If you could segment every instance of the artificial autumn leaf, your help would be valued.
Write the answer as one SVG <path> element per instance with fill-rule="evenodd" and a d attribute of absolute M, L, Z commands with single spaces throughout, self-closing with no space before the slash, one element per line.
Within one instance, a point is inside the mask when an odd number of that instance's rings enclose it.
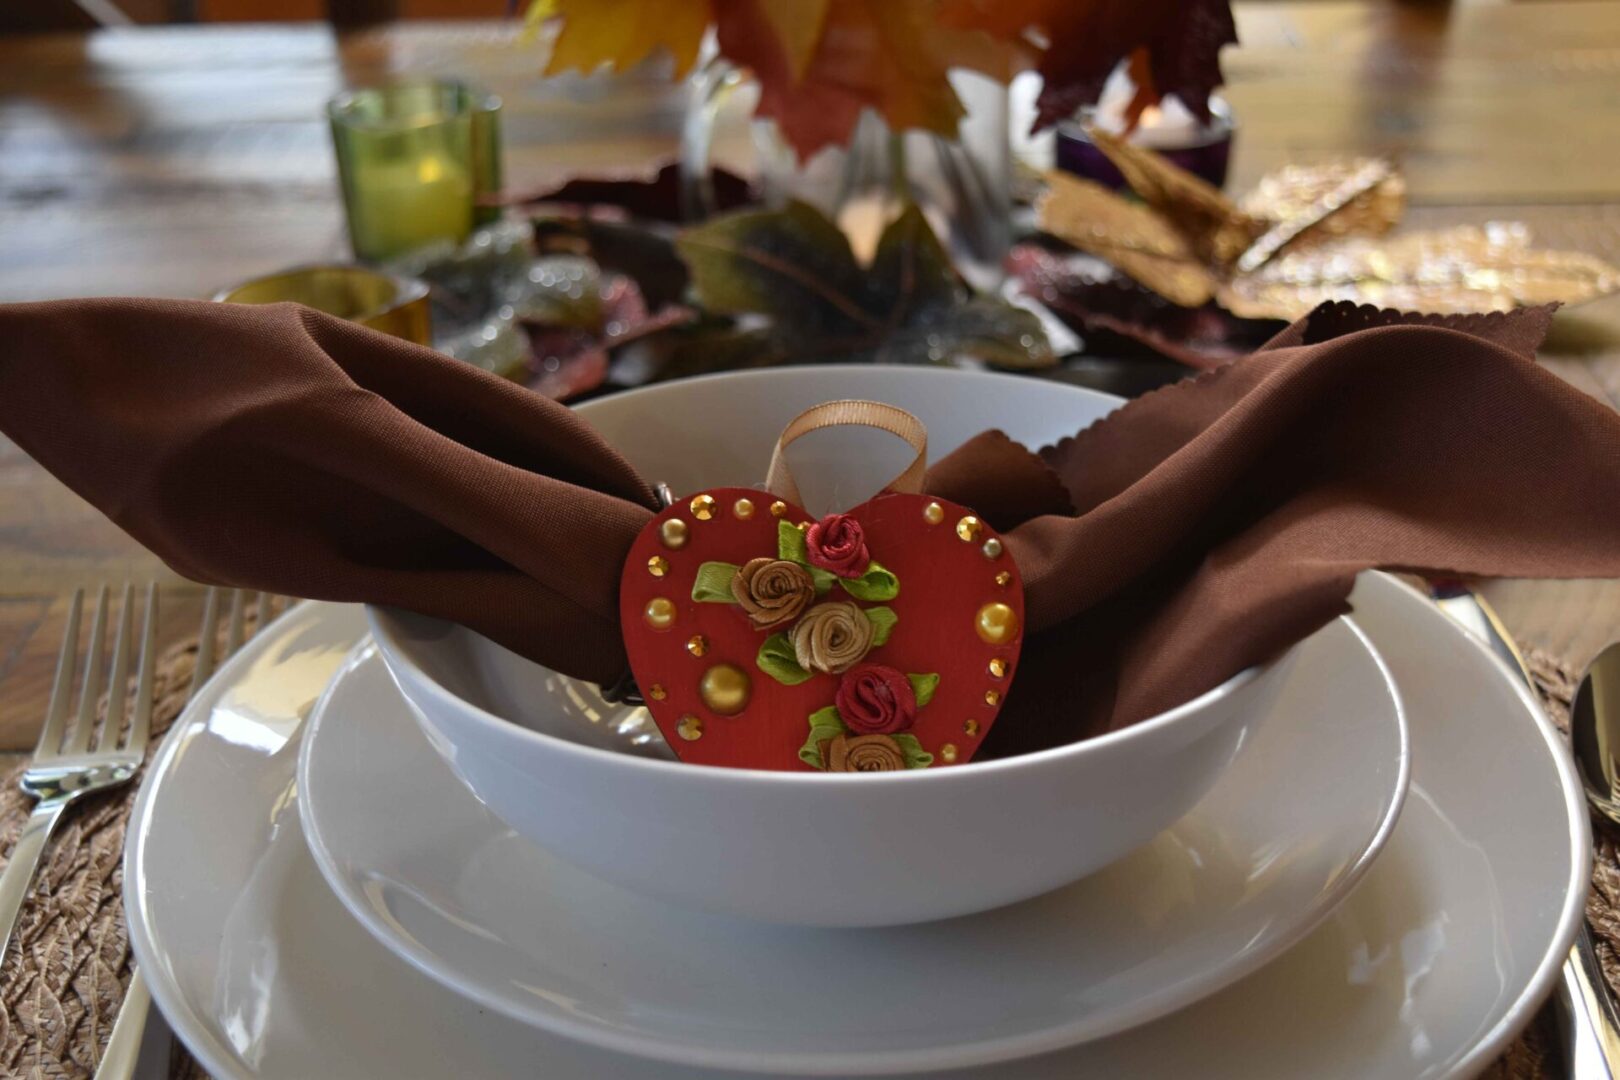
<path fill-rule="evenodd" d="M 755 57 L 749 64 L 757 71 L 767 70 L 793 84 L 802 79 L 823 35 L 830 0 L 713 0 L 717 25 L 733 46 Z M 775 53 L 768 63 L 761 58 L 767 49 Z"/>
<path fill-rule="evenodd" d="M 1219 65 L 1219 49 L 1238 40 L 1228 0 L 941 0 L 940 16 L 948 25 L 983 30 L 1002 40 L 1020 40 L 1040 57 L 1036 68 L 1044 79 L 1038 102 L 1037 130 L 1069 117 L 1082 105 L 1095 103 L 1108 77 L 1121 60 L 1132 59 L 1141 92 L 1177 95 L 1199 119 L 1209 120 L 1208 97 L 1223 81 Z M 1136 108 L 1147 102 L 1140 92 Z"/>
<path fill-rule="evenodd" d="M 605 63 L 613 71 L 627 70 L 660 50 L 668 52 L 674 59 L 677 78 L 692 69 L 712 15 L 710 0 L 536 0 L 529 9 L 528 20 L 531 26 L 554 18 L 560 24 L 544 74 L 555 75 L 572 69 L 589 74 Z"/>
<path fill-rule="evenodd" d="M 956 275 L 943 248 L 918 209 L 911 205 L 885 230 L 870 268 L 861 268 L 843 232 L 810 205 L 793 202 L 783 209 L 730 214 L 684 232 L 676 242 L 691 271 L 693 294 L 705 311 L 769 318 L 768 330 L 750 330 L 749 350 L 769 363 L 858 358 L 900 362 L 942 362 L 966 357 L 1006 367 L 1043 367 L 1055 362 L 1041 326 L 1033 315 L 996 298 L 974 296 Z"/>
<path fill-rule="evenodd" d="M 978 30 L 945 25 L 936 18 L 937 0 L 827 0 L 821 34 L 801 71 L 794 71 L 793 56 L 761 12 L 767 0 L 716 0 L 720 11 L 716 37 L 723 56 L 751 69 L 761 89 L 757 115 L 775 120 L 783 139 L 805 160 L 828 145 L 846 145 L 864 109 L 875 109 L 892 129 L 920 128 L 954 139 L 965 110 L 946 75 L 953 68 L 970 68 L 1006 80 L 1019 64 L 1015 47 Z"/>

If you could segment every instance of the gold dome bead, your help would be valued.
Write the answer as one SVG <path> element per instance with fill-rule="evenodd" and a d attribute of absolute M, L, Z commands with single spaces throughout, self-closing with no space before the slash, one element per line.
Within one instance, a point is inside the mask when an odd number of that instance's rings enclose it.
<path fill-rule="evenodd" d="M 751 519 L 755 511 L 754 503 L 749 498 L 740 498 L 735 501 L 733 508 L 733 513 L 736 518 L 740 520 L 746 520 Z"/>
<path fill-rule="evenodd" d="M 976 614 L 974 622 L 975 630 L 979 637 L 988 644 L 999 645 L 1007 644 L 1016 638 L 1019 630 L 1019 619 L 1017 614 L 1009 605 L 998 602 L 992 602 L 981 607 Z"/>
<path fill-rule="evenodd" d="M 701 521 L 708 521 L 714 517 L 716 509 L 716 501 L 711 495 L 702 494 L 693 498 L 690 503 L 690 509 L 695 518 Z"/>
<path fill-rule="evenodd" d="M 687 542 L 689 534 L 688 525 L 683 519 L 672 517 L 664 521 L 660 527 L 660 539 L 664 546 L 672 550 L 677 550 L 683 548 Z"/>
<path fill-rule="evenodd" d="M 957 522 L 955 529 L 957 536 L 964 542 L 974 542 L 980 534 L 983 528 L 982 522 L 975 515 L 966 515 Z"/>
<path fill-rule="evenodd" d="M 649 573 L 655 577 L 664 577 L 668 572 L 670 564 L 666 558 L 655 555 L 649 559 L 647 564 Z"/>
<path fill-rule="evenodd" d="M 703 719 L 695 714 L 684 714 L 677 723 L 677 733 L 684 741 L 695 741 L 701 738 L 703 734 Z"/>
<path fill-rule="evenodd" d="M 701 657 L 705 655 L 708 649 L 708 644 L 706 639 L 702 634 L 692 636 L 687 642 L 686 647 L 687 651 L 694 657 Z"/>
<path fill-rule="evenodd" d="M 923 511 L 924 520 L 931 525 L 937 525 L 943 522 L 945 515 L 944 509 L 939 502 L 930 502 L 925 507 Z"/>
<path fill-rule="evenodd" d="M 668 629 L 675 623 L 677 615 L 677 607 L 673 601 L 664 597 L 656 597 L 648 602 L 644 610 L 644 619 L 648 626 L 657 631 L 663 631 Z"/>
<path fill-rule="evenodd" d="M 706 707 L 716 714 L 723 716 L 733 716 L 745 710 L 751 695 L 751 682 L 749 674 L 736 665 L 729 663 L 718 663 L 705 671 L 699 685 L 700 697 Z"/>
<path fill-rule="evenodd" d="M 1003 553 L 1004 548 L 1002 541 L 998 538 L 992 537 L 986 540 L 981 549 L 983 556 L 990 560 L 994 560 L 1000 557 Z"/>

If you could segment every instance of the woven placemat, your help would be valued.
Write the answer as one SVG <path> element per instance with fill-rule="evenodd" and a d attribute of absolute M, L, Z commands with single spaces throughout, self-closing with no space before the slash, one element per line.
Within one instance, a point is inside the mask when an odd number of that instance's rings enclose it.
<path fill-rule="evenodd" d="M 79 1080 L 93 1075 L 129 980 L 131 959 L 122 914 L 122 855 L 125 827 L 136 789 L 132 786 L 88 802 L 69 817 L 48 850 L 0 979 L 0 1074 L 32 1080 Z M 1620 986 L 1620 840 L 1595 826 L 1597 861 L 1588 909 L 1606 976 L 1612 986 Z M 1557 1034 L 1544 1014 L 1484 1075 L 1495 1080 L 1537 1080 L 1559 1076 Z M 154 740 L 166 731 L 183 706 L 195 663 L 195 638 L 166 651 L 157 667 L 157 702 L 153 716 Z M 1565 728 L 1576 676 L 1555 658 L 1532 649 L 1526 655 L 1555 723 Z M 32 805 L 16 787 L 21 765 L 0 780 L 0 849 L 8 858 Z M 170 1055 L 170 1080 L 209 1080 L 177 1043 Z"/>

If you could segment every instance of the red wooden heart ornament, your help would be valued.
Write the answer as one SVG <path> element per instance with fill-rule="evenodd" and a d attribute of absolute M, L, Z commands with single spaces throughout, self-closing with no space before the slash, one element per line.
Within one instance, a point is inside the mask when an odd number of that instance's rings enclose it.
<path fill-rule="evenodd" d="M 1020 576 L 1000 537 L 967 508 L 921 494 L 882 494 L 844 514 L 815 519 L 788 501 L 754 489 L 722 488 L 693 494 L 662 511 L 637 538 L 621 578 L 621 620 L 633 675 L 659 728 L 681 761 L 774 770 L 878 771 L 944 766 L 969 762 L 989 731 L 1016 670 L 1025 614 Z"/>

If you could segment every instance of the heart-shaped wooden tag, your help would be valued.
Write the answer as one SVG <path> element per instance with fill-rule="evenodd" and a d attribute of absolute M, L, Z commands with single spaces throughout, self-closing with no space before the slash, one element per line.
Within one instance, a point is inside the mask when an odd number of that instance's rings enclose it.
<path fill-rule="evenodd" d="M 882 494 L 846 513 L 815 520 L 794 504 L 754 489 L 722 488 L 693 494 L 662 511 L 637 537 L 621 579 L 621 616 L 632 672 L 656 723 L 681 760 L 703 764 L 781 770 L 880 771 L 969 762 L 990 728 L 1017 668 L 1024 614 L 1021 578 L 1000 537 L 967 508 L 921 494 Z"/>

